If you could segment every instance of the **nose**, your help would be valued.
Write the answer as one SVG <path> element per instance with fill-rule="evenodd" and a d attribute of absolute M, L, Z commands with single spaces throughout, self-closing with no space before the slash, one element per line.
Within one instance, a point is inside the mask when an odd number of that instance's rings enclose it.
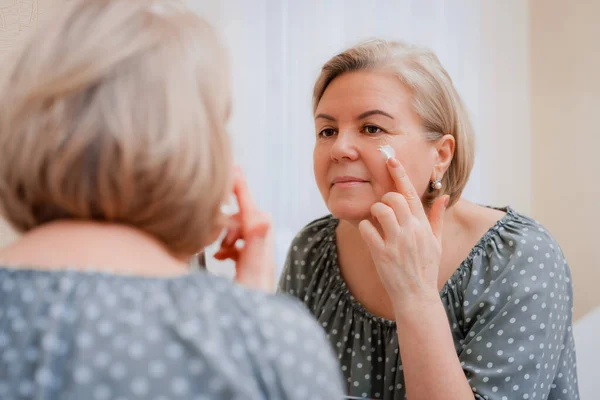
<path fill-rule="evenodd" d="M 353 161 L 359 158 L 359 152 L 356 144 L 356 136 L 352 132 L 344 131 L 340 131 L 334 140 L 335 140 L 330 150 L 331 159 L 336 162 L 347 161 Z"/>

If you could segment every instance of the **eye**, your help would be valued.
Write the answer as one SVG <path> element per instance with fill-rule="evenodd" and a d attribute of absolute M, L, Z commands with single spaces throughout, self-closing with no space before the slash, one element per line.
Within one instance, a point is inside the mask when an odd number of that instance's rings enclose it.
<path fill-rule="evenodd" d="M 321 137 L 330 137 L 334 135 L 336 133 L 334 129 L 330 128 L 326 128 L 322 130 L 321 130 L 318 135 Z"/>
<path fill-rule="evenodd" d="M 363 132 L 368 134 L 370 135 L 374 135 L 382 132 L 384 131 L 380 128 L 374 125 L 365 125 L 363 128 Z"/>

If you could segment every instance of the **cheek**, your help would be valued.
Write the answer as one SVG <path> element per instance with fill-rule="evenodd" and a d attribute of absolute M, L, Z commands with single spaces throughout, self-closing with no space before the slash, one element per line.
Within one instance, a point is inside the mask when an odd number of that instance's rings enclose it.
<path fill-rule="evenodd" d="M 396 154 L 396 158 L 400 161 L 406 170 L 411 181 L 418 193 L 424 194 L 428 187 L 432 168 L 428 162 L 423 162 L 428 159 L 428 150 L 417 143 L 403 142 L 405 143 L 389 143 L 394 149 Z M 367 151 L 362 153 L 362 157 L 370 172 L 374 190 L 377 196 L 382 196 L 388 192 L 397 190 L 388 168 L 386 164 L 384 156 L 375 147 Z"/>
<path fill-rule="evenodd" d="M 313 169 L 316 181 L 320 189 L 325 182 L 327 182 L 327 174 L 329 162 L 329 151 L 322 145 L 317 144 L 314 149 L 313 154 Z"/>
<path fill-rule="evenodd" d="M 422 195 L 427 191 L 431 176 L 433 167 L 433 164 L 429 162 L 429 154 L 428 149 L 420 149 L 418 148 L 414 151 L 406 152 L 399 156 L 398 158 L 404 167 L 416 191 Z"/>
<path fill-rule="evenodd" d="M 388 169 L 385 158 L 377 148 L 375 148 L 368 152 L 363 152 L 362 157 L 363 161 L 369 172 L 370 177 L 373 189 L 377 197 L 381 197 L 386 193 L 395 190 L 395 186 Z"/>
<path fill-rule="evenodd" d="M 411 164 L 409 160 L 408 162 L 402 164 L 404 165 L 411 182 L 417 192 L 422 196 L 424 195 L 428 187 L 431 170 L 424 168 L 423 164 L 415 163 Z"/>

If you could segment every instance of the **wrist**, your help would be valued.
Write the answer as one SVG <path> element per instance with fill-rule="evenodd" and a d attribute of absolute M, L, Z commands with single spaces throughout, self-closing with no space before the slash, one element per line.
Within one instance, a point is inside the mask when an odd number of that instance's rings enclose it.
<path fill-rule="evenodd" d="M 429 314 L 435 313 L 441 309 L 443 310 L 443 305 L 441 301 L 439 293 L 435 292 L 431 292 L 429 293 L 423 293 L 417 296 L 412 296 L 409 298 L 398 301 L 393 303 L 395 319 L 399 322 L 403 320 L 420 319 Z"/>

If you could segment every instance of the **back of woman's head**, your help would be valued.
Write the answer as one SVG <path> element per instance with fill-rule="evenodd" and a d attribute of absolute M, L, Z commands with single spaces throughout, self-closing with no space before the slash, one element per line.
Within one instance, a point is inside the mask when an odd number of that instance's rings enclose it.
<path fill-rule="evenodd" d="M 58 219 L 82 219 L 128 224 L 157 237 L 176 255 L 190 255 L 205 245 L 217 227 L 220 203 L 225 198 L 231 178 L 229 144 L 224 130 L 229 106 L 228 70 L 224 54 L 211 28 L 177 0 L 69 0 L 59 12 L 31 36 L 7 72 L 0 80 L 0 212 L 21 233 Z"/>

